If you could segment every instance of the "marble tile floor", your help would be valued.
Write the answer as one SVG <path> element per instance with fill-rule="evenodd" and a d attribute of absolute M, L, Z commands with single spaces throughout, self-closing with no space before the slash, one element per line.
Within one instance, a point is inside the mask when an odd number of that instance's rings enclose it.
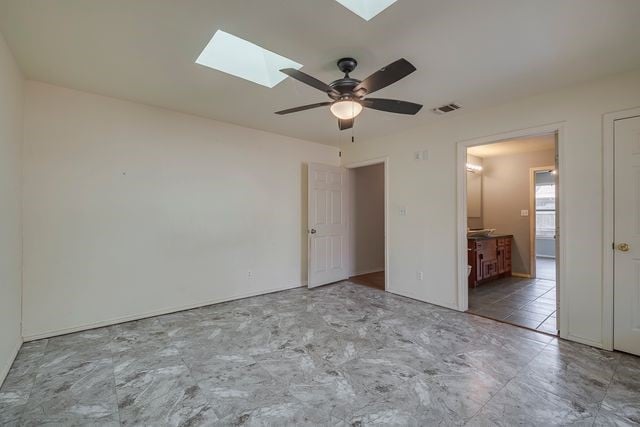
<path fill-rule="evenodd" d="M 0 392 L 0 424 L 10 426 L 61 425 L 139 426 L 260 425 L 464 425 L 632 425 L 640 422 L 640 358 L 562 341 L 544 334 L 427 304 L 347 282 L 310 290 L 300 288 L 24 344 Z"/>
<path fill-rule="evenodd" d="M 556 303 L 556 282 L 542 279 L 526 279 L 510 277 L 486 283 L 474 288 L 469 288 L 469 307 L 468 312 L 474 314 L 555 335 L 557 334 Z"/>

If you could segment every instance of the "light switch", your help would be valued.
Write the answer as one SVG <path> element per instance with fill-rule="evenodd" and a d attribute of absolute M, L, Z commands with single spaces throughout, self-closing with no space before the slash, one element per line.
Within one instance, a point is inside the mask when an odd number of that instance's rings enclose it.
<path fill-rule="evenodd" d="M 428 150 L 421 150 L 423 151 L 418 151 L 414 152 L 414 160 L 428 160 L 429 158 L 429 154 Z"/>
<path fill-rule="evenodd" d="M 521 217 L 528 217 L 529 215 L 529 211 L 527 210 L 521 210 Z"/>

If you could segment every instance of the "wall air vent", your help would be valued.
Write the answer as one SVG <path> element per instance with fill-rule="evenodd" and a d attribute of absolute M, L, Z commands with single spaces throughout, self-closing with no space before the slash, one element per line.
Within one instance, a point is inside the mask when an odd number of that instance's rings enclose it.
<path fill-rule="evenodd" d="M 433 109 L 433 112 L 437 114 L 443 114 L 455 111 L 461 108 L 460 104 L 455 103 L 451 103 Z"/>

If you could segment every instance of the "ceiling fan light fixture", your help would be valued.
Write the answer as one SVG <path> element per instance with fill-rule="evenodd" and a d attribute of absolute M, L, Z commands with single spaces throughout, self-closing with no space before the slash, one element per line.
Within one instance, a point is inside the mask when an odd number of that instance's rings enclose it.
<path fill-rule="evenodd" d="M 358 116 L 363 110 L 363 106 L 359 102 L 352 100 L 340 100 L 335 102 L 331 105 L 330 109 L 333 115 L 339 119 L 344 120 L 350 120 Z"/>

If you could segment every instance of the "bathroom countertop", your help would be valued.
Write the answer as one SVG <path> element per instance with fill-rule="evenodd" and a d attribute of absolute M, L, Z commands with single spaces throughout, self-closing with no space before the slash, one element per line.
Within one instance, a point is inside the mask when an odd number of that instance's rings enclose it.
<path fill-rule="evenodd" d="M 468 236 L 467 238 L 470 240 L 486 240 L 498 238 L 502 238 L 513 237 L 513 236 L 514 235 L 510 234 L 495 233 L 488 236 Z"/>

